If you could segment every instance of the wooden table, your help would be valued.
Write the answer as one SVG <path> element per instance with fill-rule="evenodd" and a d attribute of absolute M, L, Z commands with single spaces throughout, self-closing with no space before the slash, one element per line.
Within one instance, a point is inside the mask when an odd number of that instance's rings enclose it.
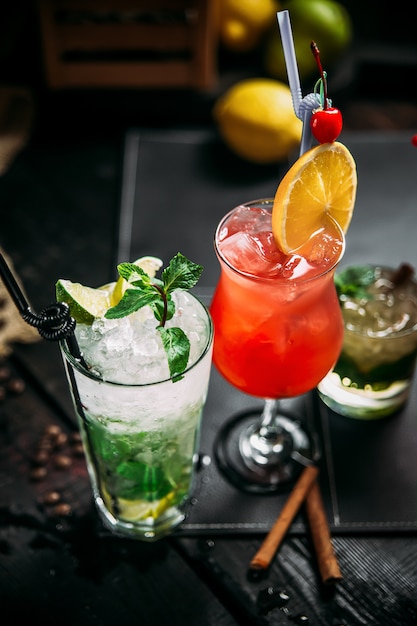
<path fill-rule="evenodd" d="M 322 586 L 310 538 L 301 516 L 285 540 L 265 577 L 248 577 L 248 565 L 267 532 L 260 526 L 254 530 L 180 532 L 153 545 L 113 537 L 100 526 L 92 504 L 84 461 L 72 440 L 77 429 L 57 345 L 43 341 L 17 346 L 1 368 L 6 396 L 0 403 L 0 599 L 7 624 L 79 624 L 83 626 L 147 625 L 210 626 L 311 624 L 315 626 L 401 626 L 417 624 L 417 518 L 407 520 L 407 507 L 401 524 L 395 529 L 392 494 L 388 494 L 387 526 L 377 529 L 374 522 L 361 531 L 356 523 L 335 528 L 334 509 L 332 519 L 333 541 L 344 578 L 334 589 Z M 121 143 L 105 137 L 43 142 L 38 140 L 29 145 L 0 180 L 2 215 L 0 243 L 11 257 L 35 311 L 54 300 L 54 283 L 59 276 L 95 286 L 111 280 L 117 251 L 118 211 L 120 201 Z M 417 152 L 401 154 L 408 137 L 395 135 L 351 135 L 344 138 L 360 164 L 357 215 L 345 260 L 364 259 L 368 250 L 380 261 L 417 263 L 415 241 L 416 172 Z M 46 429 L 53 425 L 69 436 L 66 444 L 53 452 L 46 477 L 38 481 L 33 474 L 34 458 Z M 385 457 L 378 466 L 374 457 L 369 470 L 375 473 L 375 493 L 370 475 L 355 476 L 355 452 L 344 451 L 343 462 L 351 465 L 353 480 L 362 480 L 372 500 L 383 502 L 385 489 L 378 476 L 389 476 Z M 406 493 L 413 493 L 415 460 L 397 455 L 390 463 Z M 256 169 L 254 176 L 266 190 L 277 171 Z M 373 218 L 364 231 L 363 222 L 366 210 L 379 217 L 383 228 L 376 231 Z M 233 185 L 247 169 L 234 161 Z M 380 245 L 377 235 L 388 231 L 392 246 Z M 44 500 L 54 490 L 62 497 L 58 504 Z M 265 507 L 265 518 L 272 514 L 273 500 Z M 162 172 L 155 172 L 155 185 L 161 183 Z M 230 193 L 230 181 L 224 180 L 225 192 Z M 71 459 L 69 468 L 61 459 L 62 455 Z M 417 443 L 413 434 L 407 452 Z M 386 151 L 396 157 L 387 164 Z M 402 507 L 402 494 L 398 494 L 398 509 Z M 344 422 L 343 430 L 348 432 L 350 422 Z M 222 385 L 214 373 L 214 385 Z M 264 511 L 258 506 L 258 522 Z M 348 496 L 355 502 L 355 491 Z"/>

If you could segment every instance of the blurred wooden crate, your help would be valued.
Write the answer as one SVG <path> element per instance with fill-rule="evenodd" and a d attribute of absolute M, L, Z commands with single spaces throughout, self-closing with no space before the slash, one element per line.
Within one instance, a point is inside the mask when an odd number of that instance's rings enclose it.
<path fill-rule="evenodd" d="M 38 0 L 46 82 L 51 89 L 76 88 L 189 88 L 201 90 L 208 90 L 215 83 L 217 46 L 214 21 L 214 1 L 207 0 Z"/>

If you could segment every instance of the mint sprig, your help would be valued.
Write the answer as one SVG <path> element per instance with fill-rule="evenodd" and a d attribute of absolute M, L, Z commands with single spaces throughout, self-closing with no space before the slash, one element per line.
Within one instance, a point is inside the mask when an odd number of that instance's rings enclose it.
<path fill-rule="evenodd" d="M 177 327 L 165 328 L 166 322 L 172 318 L 175 312 L 175 303 L 172 299 L 172 293 L 176 290 L 189 290 L 197 283 L 203 270 L 202 266 L 194 263 L 178 252 L 163 271 L 160 279 L 152 278 L 140 267 L 132 263 L 122 263 L 118 265 L 118 272 L 130 285 L 117 305 L 107 310 L 104 316 L 108 319 L 119 319 L 131 314 L 146 306 L 150 306 L 158 323 L 157 328 L 160 334 L 163 346 L 167 356 L 170 375 L 174 381 L 180 380 L 188 362 L 190 350 L 190 342 L 184 331 Z"/>
<path fill-rule="evenodd" d="M 368 288 L 375 280 L 375 275 L 373 267 L 367 266 L 352 266 L 335 275 L 335 282 L 337 293 L 340 300 L 342 296 L 358 300 L 363 298 L 372 299 L 372 295 L 368 293 Z"/>

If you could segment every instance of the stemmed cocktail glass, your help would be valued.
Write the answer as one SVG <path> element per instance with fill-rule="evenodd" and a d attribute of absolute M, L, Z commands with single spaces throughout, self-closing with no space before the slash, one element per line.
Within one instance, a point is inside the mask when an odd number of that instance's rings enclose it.
<path fill-rule="evenodd" d="M 211 312 L 215 327 L 214 363 L 226 380 L 242 392 L 264 399 L 264 412 L 249 411 L 233 417 L 223 425 L 215 444 L 215 453 L 220 468 L 232 482 L 247 491 L 256 492 L 273 491 L 294 480 L 303 467 L 313 461 L 316 454 L 314 440 L 297 419 L 282 410 L 280 401 L 301 395 L 313 389 L 332 367 L 339 355 L 342 346 L 343 322 L 333 279 L 335 269 L 344 251 L 344 236 L 338 225 L 329 217 L 325 229 L 314 234 L 301 251 L 286 256 L 277 248 L 271 230 L 272 199 L 262 199 L 238 206 L 222 219 L 216 230 L 215 247 L 221 268 L 221 275 L 213 297 Z"/>

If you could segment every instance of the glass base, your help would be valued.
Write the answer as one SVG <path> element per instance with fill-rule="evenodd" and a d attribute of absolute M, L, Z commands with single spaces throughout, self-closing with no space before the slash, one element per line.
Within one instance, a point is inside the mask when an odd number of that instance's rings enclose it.
<path fill-rule="evenodd" d="M 379 391 L 349 388 L 343 385 L 337 373 L 331 372 L 320 382 L 317 388 L 320 397 L 325 404 L 336 413 L 348 417 L 365 420 L 370 420 L 377 419 L 389 416 L 400 410 L 407 400 L 409 395 L 410 385 L 409 381 L 401 381 L 393 382 L 389 388 Z"/>
<path fill-rule="evenodd" d="M 115 535 L 147 542 L 154 542 L 172 533 L 185 518 L 185 514 L 176 507 L 171 507 L 165 511 L 157 518 L 150 517 L 130 522 L 116 517 L 107 509 L 103 500 L 99 494 L 94 493 L 94 501 L 103 525 Z"/>
<path fill-rule="evenodd" d="M 296 480 L 303 469 L 317 459 L 319 455 L 317 443 L 298 422 L 280 410 L 277 424 L 284 430 L 284 434 L 277 435 L 276 445 L 271 446 L 274 450 L 269 456 L 267 463 L 260 455 L 256 460 L 249 458 L 249 441 L 251 436 L 256 435 L 260 421 L 260 410 L 252 409 L 237 415 L 227 421 L 218 434 L 214 443 L 214 455 L 219 469 L 228 481 L 240 489 L 250 493 L 271 493 L 285 490 L 288 485 Z M 271 449 L 270 441 L 267 448 Z"/>

